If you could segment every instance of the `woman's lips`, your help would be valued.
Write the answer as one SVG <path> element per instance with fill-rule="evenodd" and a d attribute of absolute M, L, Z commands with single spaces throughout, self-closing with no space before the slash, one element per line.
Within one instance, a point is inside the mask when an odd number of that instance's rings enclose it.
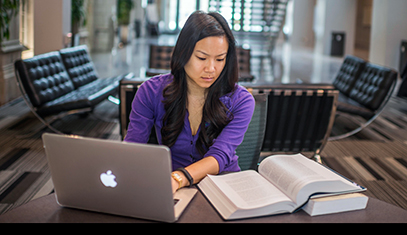
<path fill-rule="evenodd" d="M 211 81 L 215 78 L 213 77 L 202 77 L 203 80 L 207 81 Z"/>

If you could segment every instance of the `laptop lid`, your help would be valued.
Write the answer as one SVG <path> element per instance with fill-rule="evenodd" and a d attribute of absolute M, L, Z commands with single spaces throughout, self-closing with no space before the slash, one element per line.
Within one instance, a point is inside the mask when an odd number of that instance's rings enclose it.
<path fill-rule="evenodd" d="M 57 202 L 62 206 L 133 217 L 169 222 L 175 222 L 183 210 L 196 193 L 196 189 L 180 190 L 173 196 L 171 182 L 171 156 L 169 148 L 165 146 L 132 143 L 83 137 L 44 133 L 42 137 L 54 186 Z M 174 208 L 174 197 L 178 199 L 176 205 L 184 208 Z"/>

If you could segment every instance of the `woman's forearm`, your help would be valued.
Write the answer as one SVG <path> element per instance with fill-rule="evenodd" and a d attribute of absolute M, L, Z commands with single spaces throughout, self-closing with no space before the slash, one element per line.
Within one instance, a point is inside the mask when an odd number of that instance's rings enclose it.
<path fill-rule="evenodd" d="M 210 174 L 215 175 L 219 173 L 219 166 L 218 162 L 214 157 L 210 156 L 208 156 L 186 167 L 185 168 L 194 180 L 194 184 L 198 183 L 199 182 L 208 174 Z M 189 182 L 183 172 L 177 170 L 173 172 L 175 172 L 181 176 L 183 180 L 182 179 L 182 183 L 181 187 L 184 187 L 189 186 Z M 177 182 L 173 179 L 173 189 L 174 193 L 179 186 Z"/>

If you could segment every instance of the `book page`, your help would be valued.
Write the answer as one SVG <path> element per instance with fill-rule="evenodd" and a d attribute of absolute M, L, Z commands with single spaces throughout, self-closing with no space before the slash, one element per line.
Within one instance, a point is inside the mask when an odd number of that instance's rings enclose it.
<path fill-rule="evenodd" d="M 296 154 L 294 155 L 275 155 L 267 157 L 266 159 L 262 161 L 259 167 L 259 173 L 262 175 L 275 185 L 296 203 L 300 203 L 308 198 L 309 195 L 304 195 L 300 202 L 297 201 L 297 197 L 300 190 L 306 186 L 314 182 L 341 181 L 345 184 L 353 185 L 348 181 L 347 181 L 333 172 L 300 154 Z"/>
<path fill-rule="evenodd" d="M 251 170 L 247 170 L 242 172 L 232 173 L 224 175 L 220 175 L 216 176 L 208 175 L 212 180 L 222 191 L 238 208 L 243 209 L 250 209 L 262 207 L 268 205 L 275 203 L 282 202 L 287 202 L 291 203 L 290 199 L 277 188 L 268 181 L 261 176 L 256 172 Z"/>

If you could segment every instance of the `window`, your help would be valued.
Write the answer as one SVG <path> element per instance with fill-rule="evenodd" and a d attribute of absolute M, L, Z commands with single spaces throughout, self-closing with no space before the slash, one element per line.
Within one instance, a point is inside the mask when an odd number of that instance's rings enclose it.
<path fill-rule="evenodd" d="M 232 30 L 239 32 L 272 32 L 279 31 L 282 22 L 284 18 L 286 5 L 288 0 L 209 0 L 208 10 L 220 12 L 227 20 Z"/>
<path fill-rule="evenodd" d="M 187 19 L 192 12 L 199 10 L 208 11 L 208 0 L 162 0 L 162 5 L 167 9 L 165 14 L 166 16 L 164 20 L 165 28 L 170 31 L 176 31 L 182 29 Z"/>
<path fill-rule="evenodd" d="M 185 23 L 189 15 L 195 10 L 214 11 L 221 13 L 225 17 L 233 31 L 240 32 L 278 32 L 284 19 L 288 0 L 162 0 L 163 5 L 167 8 L 167 17 L 165 21 L 166 28 L 171 31 L 181 29 Z"/>

